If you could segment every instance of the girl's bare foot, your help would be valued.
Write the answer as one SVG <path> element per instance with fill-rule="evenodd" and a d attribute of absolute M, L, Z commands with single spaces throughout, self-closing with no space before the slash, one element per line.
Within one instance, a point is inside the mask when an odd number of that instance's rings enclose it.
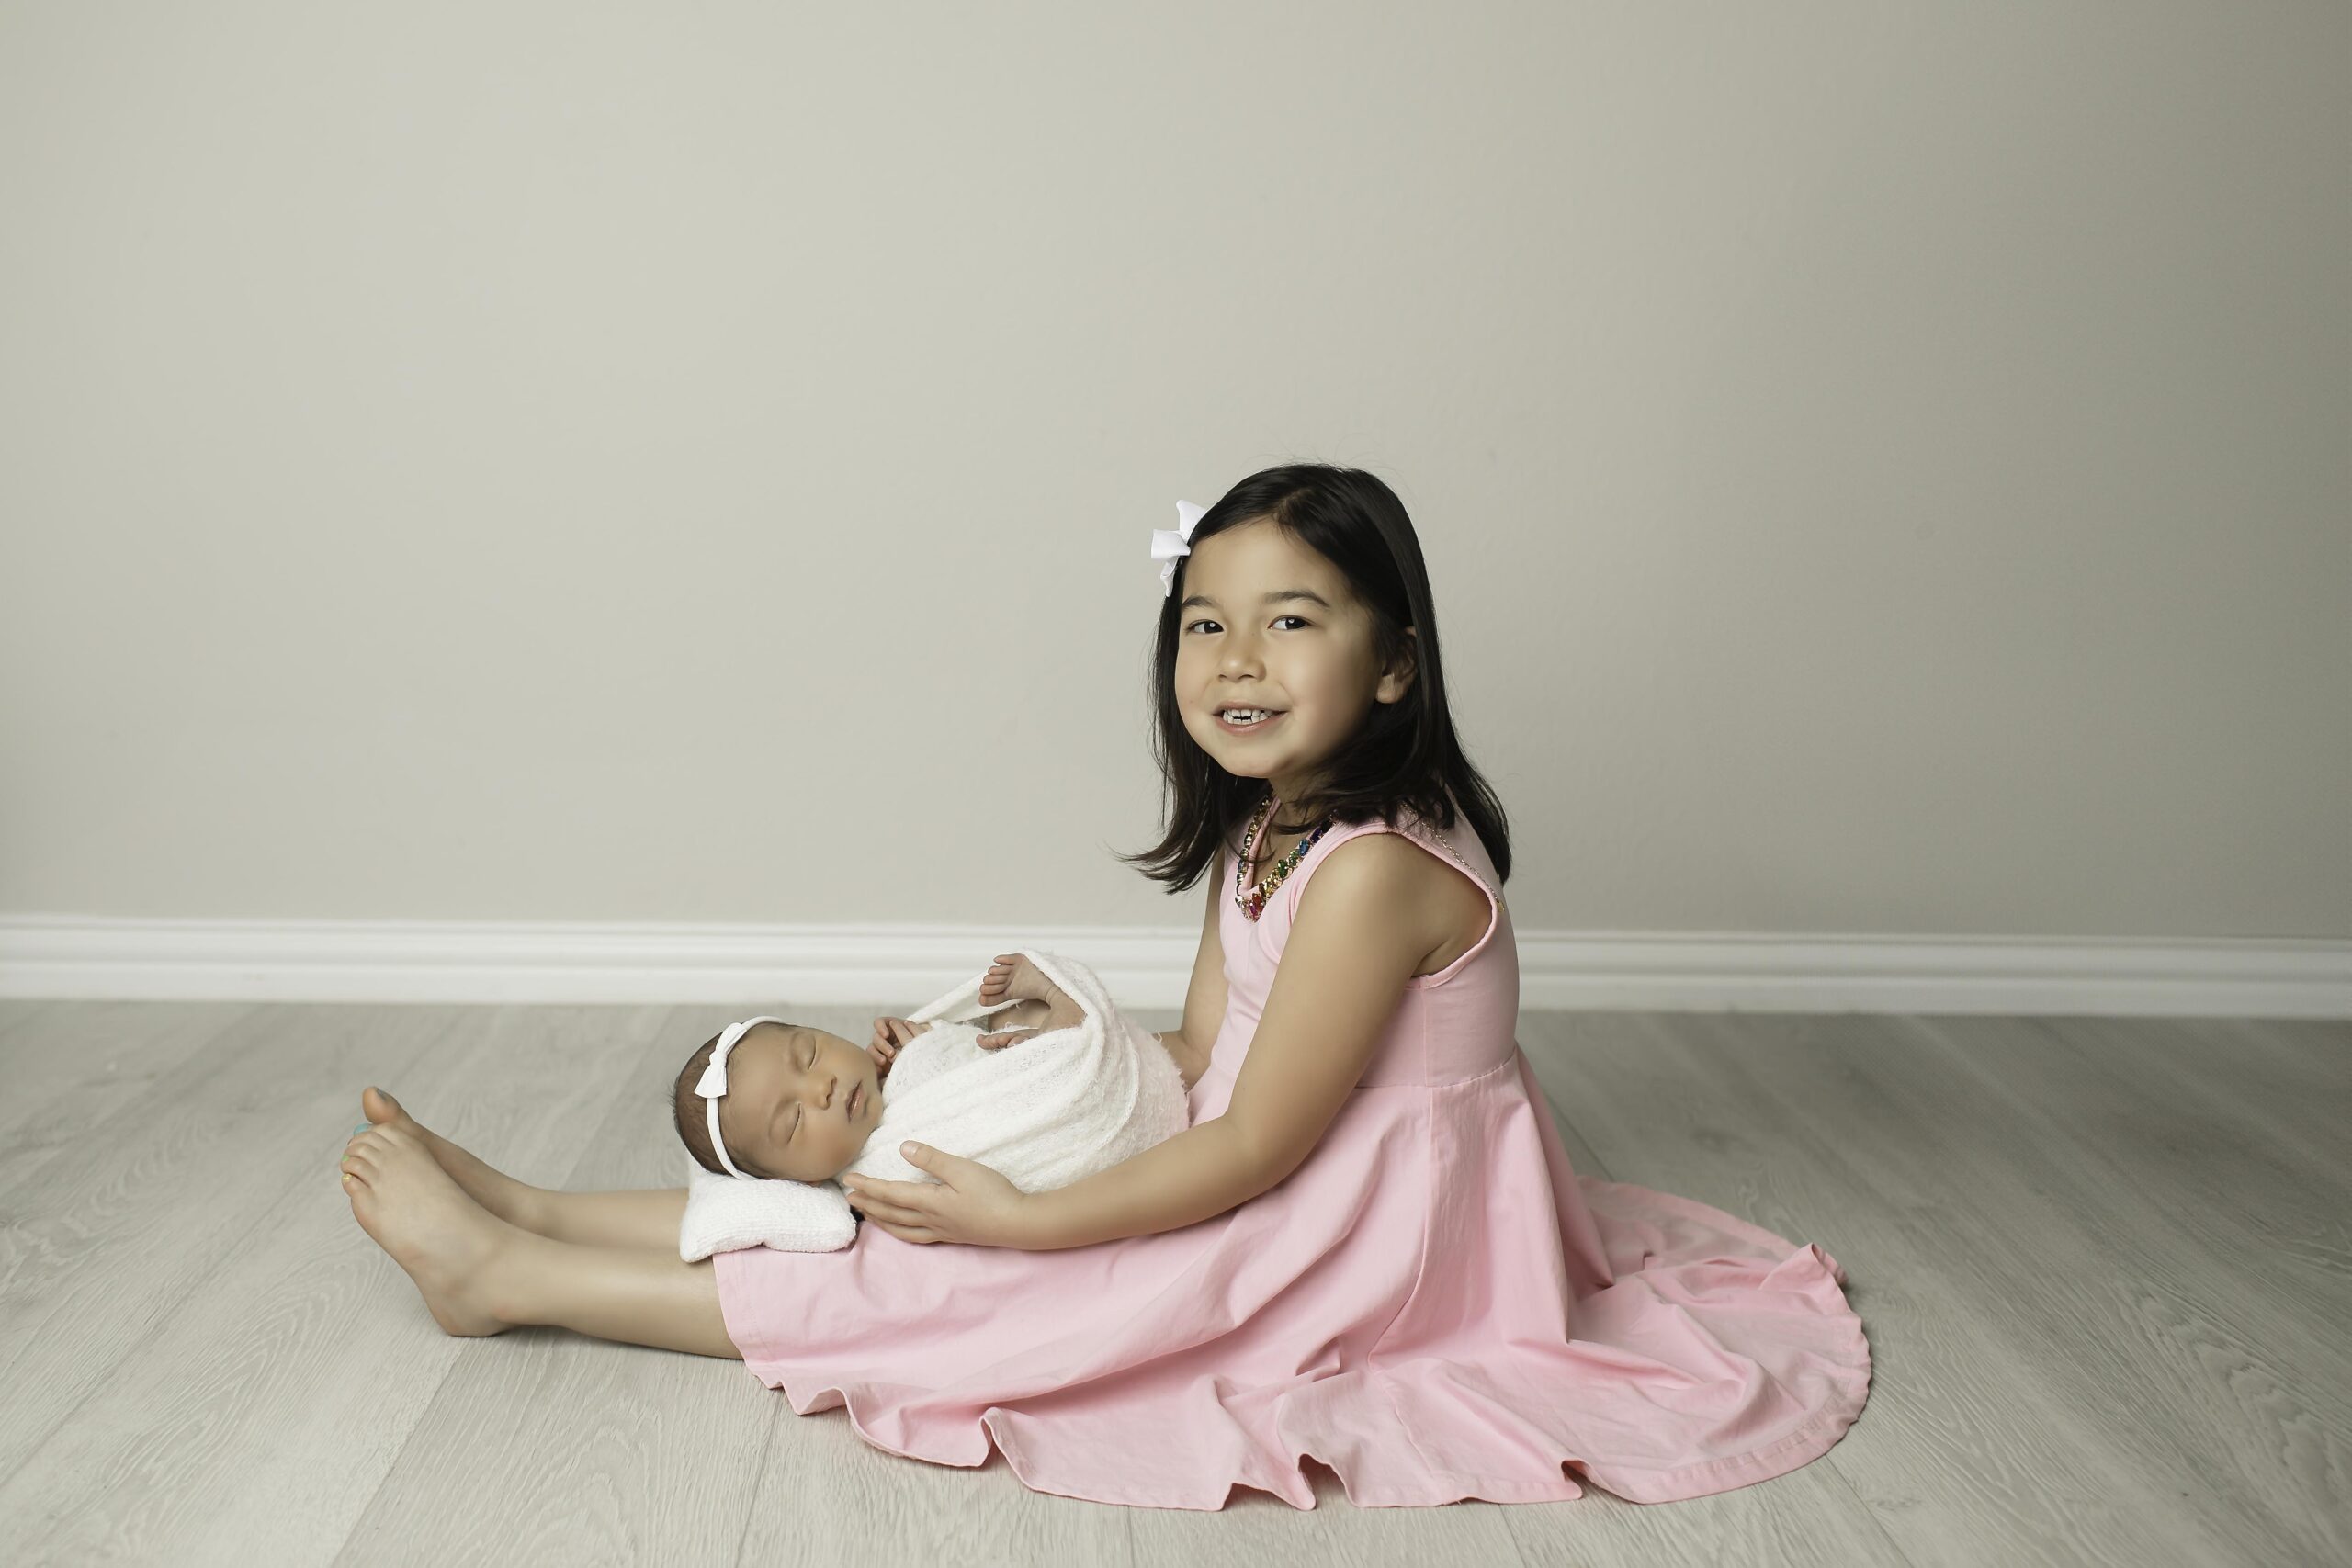
<path fill-rule="evenodd" d="M 1000 954 L 983 979 L 979 995 L 984 1005 L 1024 1001 L 1044 1003 L 1042 1014 L 1031 1021 L 1024 1014 L 1023 1026 L 981 1035 L 977 1043 L 985 1049 L 994 1049 L 1025 1033 L 1039 1032 L 1082 1024 L 1086 1016 L 1082 1008 L 1044 976 L 1024 954 Z"/>
<path fill-rule="evenodd" d="M 419 1141 L 435 1161 L 476 1202 L 492 1214 L 522 1228 L 538 1231 L 541 1190 L 499 1171 L 462 1147 L 421 1126 L 390 1094 L 370 1085 L 362 1094 L 362 1111 L 373 1127 L 399 1127 Z"/>
<path fill-rule="evenodd" d="M 397 1125 L 380 1125 L 356 1136 L 344 1159 L 344 1184 L 359 1224 L 413 1280 L 435 1322 L 452 1336 L 488 1336 L 511 1326 L 493 1312 L 492 1277 L 504 1249 L 521 1233 L 473 1201 L 412 1133 Z"/>

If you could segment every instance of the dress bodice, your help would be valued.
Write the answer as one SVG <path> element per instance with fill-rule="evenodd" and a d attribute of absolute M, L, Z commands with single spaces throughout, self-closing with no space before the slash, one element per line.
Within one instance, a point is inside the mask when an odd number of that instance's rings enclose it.
<path fill-rule="evenodd" d="M 1491 859 L 1458 807 L 1454 828 L 1440 830 L 1408 807 L 1393 829 L 1376 820 L 1335 825 L 1317 841 L 1269 899 L 1261 919 L 1252 922 L 1239 909 L 1230 893 L 1236 857 L 1229 849 L 1218 856 L 1220 936 L 1227 993 L 1227 1010 L 1208 1068 L 1193 1089 L 1193 1122 L 1221 1114 L 1268 999 L 1282 952 L 1304 892 L 1318 865 L 1340 844 L 1366 833 L 1398 832 L 1470 877 L 1488 899 L 1489 922 L 1476 944 L 1442 969 L 1409 979 L 1396 1009 L 1359 1083 L 1359 1089 L 1395 1086 L 1435 1087 L 1480 1077 L 1514 1057 L 1520 974 L 1515 940 Z"/>

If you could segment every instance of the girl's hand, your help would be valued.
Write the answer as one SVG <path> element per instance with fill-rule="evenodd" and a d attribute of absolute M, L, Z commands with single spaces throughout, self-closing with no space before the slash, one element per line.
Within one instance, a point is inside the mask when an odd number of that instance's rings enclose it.
<path fill-rule="evenodd" d="M 944 1241 L 982 1246 L 1025 1247 L 1031 1199 L 998 1172 L 980 1163 L 910 1143 L 901 1145 L 905 1157 L 919 1168 L 940 1179 L 936 1182 L 883 1181 L 846 1172 L 840 1178 L 851 1195 L 852 1207 L 900 1240 L 924 1244 Z"/>

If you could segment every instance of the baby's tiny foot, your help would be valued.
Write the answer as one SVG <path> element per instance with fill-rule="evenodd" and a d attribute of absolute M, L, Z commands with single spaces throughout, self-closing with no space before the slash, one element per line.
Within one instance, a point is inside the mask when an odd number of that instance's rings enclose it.
<path fill-rule="evenodd" d="M 1047 1010 L 1042 1031 L 1049 1031 L 1076 1026 L 1084 1022 L 1086 1016 L 1083 1008 L 1058 987 L 1048 986 Z"/>
<path fill-rule="evenodd" d="M 1000 954 L 983 979 L 980 991 L 980 1000 L 990 1009 L 1009 1000 L 1068 1001 L 1066 996 L 1038 970 L 1025 954 Z"/>
<path fill-rule="evenodd" d="M 978 1036 L 975 1043 L 982 1050 L 995 1051 L 1037 1032 L 1038 1024 L 1008 1023 L 1005 1027 Z M 1009 1008 L 993 1016 L 1001 1021 L 1021 1016 L 1017 1010 Z M 1034 1007 L 1041 1004 L 1025 1004 Z"/>
<path fill-rule="evenodd" d="M 1023 1008 L 1021 1026 L 981 1036 L 978 1044 L 991 1050 L 1025 1033 L 1046 1032 L 1082 1024 L 1086 1016 L 1082 1008 L 1045 976 L 1024 954 L 1001 954 L 983 981 L 981 999 L 991 1006 L 1007 998 L 1043 1006 Z"/>
<path fill-rule="evenodd" d="M 379 1126 L 356 1139 L 344 1158 L 345 1187 L 358 1223 L 413 1279 L 436 1323 L 452 1336 L 486 1336 L 510 1327 L 489 1306 L 488 1279 L 513 1228 L 474 1202 L 439 1166 L 418 1139 L 398 1126 Z"/>

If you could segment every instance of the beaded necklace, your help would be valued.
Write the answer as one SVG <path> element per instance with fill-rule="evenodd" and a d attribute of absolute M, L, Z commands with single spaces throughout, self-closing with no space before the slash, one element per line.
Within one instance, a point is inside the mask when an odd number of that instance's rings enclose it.
<path fill-rule="evenodd" d="M 1236 862 L 1235 901 L 1248 919 L 1258 921 L 1267 900 L 1313 845 L 1333 823 L 1329 817 L 1291 848 L 1256 886 L 1244 887 L 1245 868 L 1250 863 L 1251 851 L 1261 830 L 1272 813 L 1275 802 L 1272 791 L 1250 821 Z"/>

